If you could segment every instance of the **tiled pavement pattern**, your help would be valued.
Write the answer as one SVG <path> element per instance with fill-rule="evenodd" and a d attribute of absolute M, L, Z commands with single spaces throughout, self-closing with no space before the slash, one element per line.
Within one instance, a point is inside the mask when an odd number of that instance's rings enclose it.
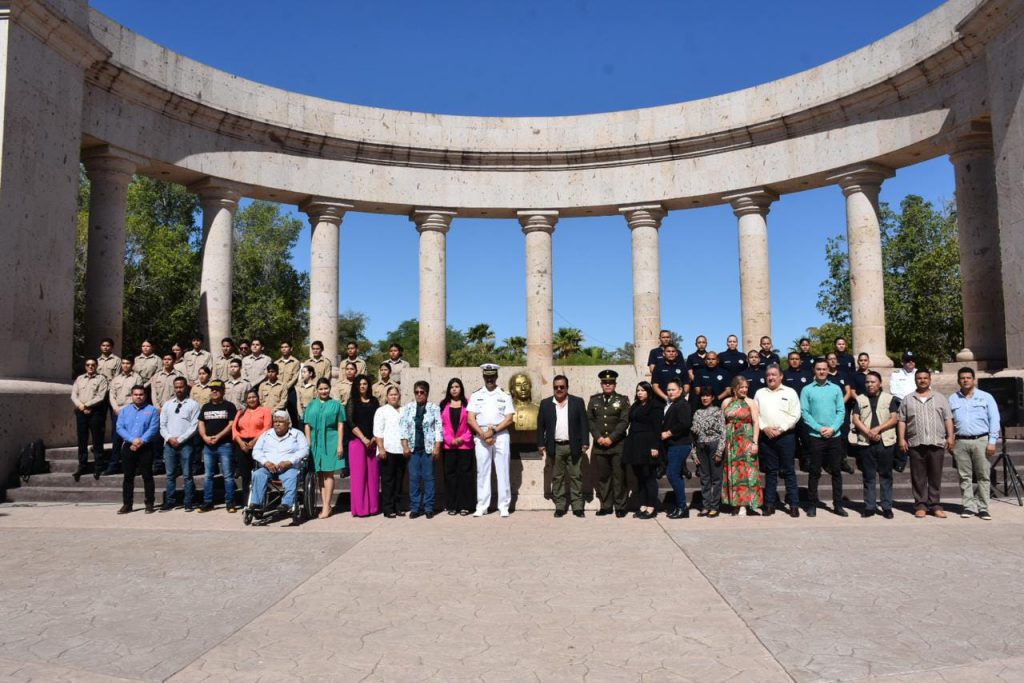
<path fill-rule="evenodd" d="M 1024 594 L 1019 577 L 1024 560 L 1024 510 L 1000 501 L 991 522 L 957 518 L 916 520 L 901 511 L 894 520 L 839 518 L 822 511 L 817 518 L 733 518 L 648 521 L 594 517 L 553 519 L 548 512 L 520 512 L 510 518 L 360 519 L 340 516 L 295 527 L 243 528 L 237 515 L 175 512 L 116 516 L 112 505 L 0 506 L 0 681 L 359 681 L 443 680 L 448 681 L 833 681 L 1018 681 L 1024 679 L 1024 632 L 1020 628 Z"/>

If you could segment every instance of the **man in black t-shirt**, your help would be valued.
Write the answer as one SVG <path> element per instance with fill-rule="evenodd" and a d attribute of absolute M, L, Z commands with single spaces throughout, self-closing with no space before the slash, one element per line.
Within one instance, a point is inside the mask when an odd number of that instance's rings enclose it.
<path fill-rule="evenodd" d="M 198 432 L 203 443 L 203 451 L 205 468 L 204 479 L 204 501 L 198 512 L 208 512 L 213 510 L 214 495 L 213 476 L 218 462 L 224 479 L 226 508 L 229 513 L 236 513 L 234 470 L 234 457 L 232 439 L 232 424 L 238 411 L 232 403 L 224 400 L 224 383 L 220 380 L 214 380 L 209 383 L 210 401 L 200 408 Z"/>

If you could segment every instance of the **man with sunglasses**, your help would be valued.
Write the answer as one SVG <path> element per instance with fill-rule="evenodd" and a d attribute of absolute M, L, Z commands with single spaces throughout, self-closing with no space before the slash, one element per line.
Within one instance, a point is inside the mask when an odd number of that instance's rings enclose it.
<path fill-rule="evenodd" d="M 589 429 L 584 401 L 579 397 L 568 394 L 568 378 L 564 375 L 556 375 L 552 382 L 554 395 L 540 401 L 537 427 L 538 449 L 541 456 L 550 458 L 553 462 L 553 472 L 551 482 L 556 517 L 564 517 L 570 504 L 576 517 L 585 517 L 581 464 L 589 447 Z M 570 493 L 569 501 L 566 497 L 567 482 Z"/>
<path fill-rule="evenodd" d="M 200 409 L 198 402 L 188 397 L 188 384 L 185 377 L 177 376 L 173 381 L 174 396 L 164 404 L 160 414 L 160 434 L 164 441 L 163 457 L 166 471 L 166 490 L 161 512 L 173 509 L 176 504 L 176 483 L 179 466 L 184 480 L 184 511 L 192 512 L 195 488 L 192 470 L 192 461 L 194 453 L 194 436 L 198 428 L 198 421 Z"/>
<path fill-rule="evenodd" d="M 98 372 L 98 364 L 95 359 L 90 358 L 85 361 L 85 372 L 76 378 L 72 388 L 71 399 L 75 407 L 78 455 L 78 467 L 72 476 L 77 483 L 86 470 L 88 461 L 88 443 L 91 435 L 93 444 L 94 476 L 98 480 L 100 472 L 100 464 L 103 459 L 104 443 L 105 410 L 108 388 L 108 379 Z"/>

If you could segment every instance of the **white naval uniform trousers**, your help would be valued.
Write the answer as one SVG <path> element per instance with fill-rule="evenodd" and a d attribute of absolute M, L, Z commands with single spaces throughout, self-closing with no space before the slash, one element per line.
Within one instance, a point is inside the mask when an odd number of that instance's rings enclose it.
<path fill-rule="evenodd" d="M 510 463 L 510 436 L 507 429 L 496 434 L 494 444 L 490 445 L 478 437 L 474 435 L 475 452 L 477 467 L 477 511 L 486 513 L 490 506 L 492 493 L 491 484 L 492 462 L 496 473 L 498 492 L 497 508 L 501 512 L 508 512 L 511 500 L 510 477 L 509 473 Z"/>

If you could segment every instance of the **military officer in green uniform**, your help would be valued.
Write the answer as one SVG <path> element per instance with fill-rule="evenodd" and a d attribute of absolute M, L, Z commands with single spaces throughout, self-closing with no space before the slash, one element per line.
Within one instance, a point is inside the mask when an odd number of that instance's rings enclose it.
<path fill-rule="evenodd" d="M 590 397 L 587 410 L 589 427 L 593 439 L 592 462 L 596 472 L 596 492 L 601 504 L 598 516 L 609 515 L 614 511 L 618 518 L 625 517 L 628 492 L 626 473 L 621 461 L 623 441 L 626 435 L 629 416 L 629 402 L 627 396 L 615 392 L 618 373 L 609 368 L 598 373 L 602 391 Z"/>

